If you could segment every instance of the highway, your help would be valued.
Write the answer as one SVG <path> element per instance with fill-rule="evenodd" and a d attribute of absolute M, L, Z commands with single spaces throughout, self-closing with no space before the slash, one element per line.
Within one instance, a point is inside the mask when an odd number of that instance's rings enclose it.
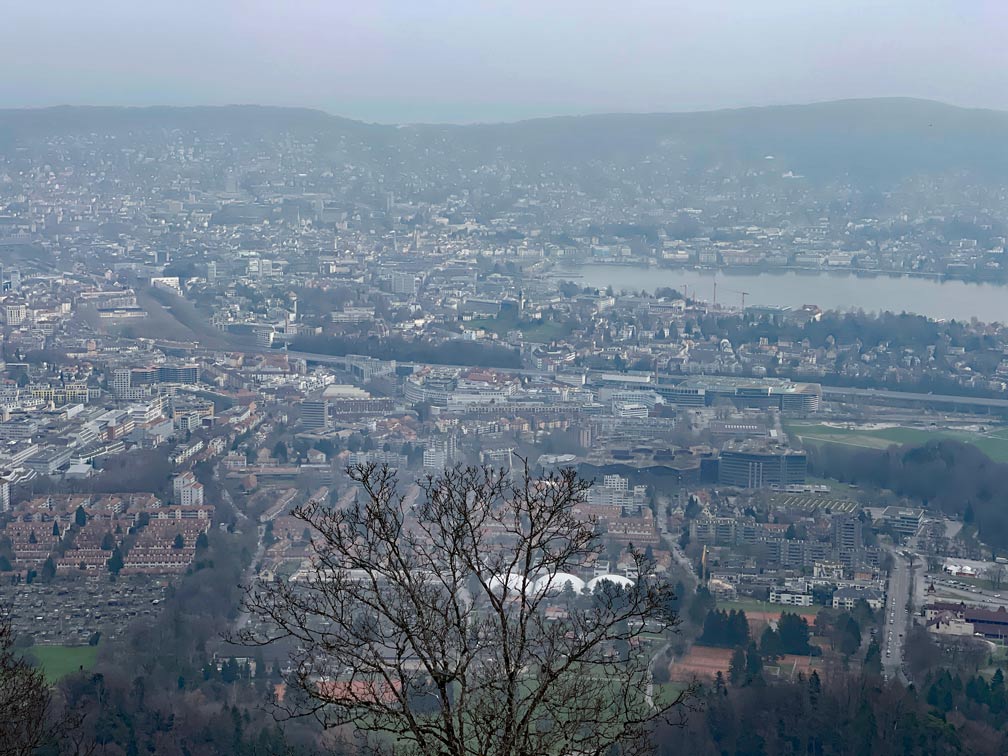
<path fill-rule="evenodd" d="M 883 671 L 887 680 L 897 676 L 905 682 L 903 671 L 903 655 L 905 635 L 909 627 L 909 615 L 907 609 L 911 580 L 911 571 L 908 561 L 900 551 L 891 551 L 893 558 L 893 565 L 889 578 L 884 617 L 882 624 L 882 637 L 881 641 Z"/>
<path fill-rule="evenodd" d="M 864 389 L 849 387 L 839 387 L 822 385 L 823 399 L 829 401 L 845 401 L 859 403 L 874 400 L 880 402 L 892 401 L 915 406 L 947 406 L 956 410 L 965 409 L 972 411 L 979 410 L 993 410 L 1008 411 L 1008 400 L 994 398 L 898 391 L 883 389 Z"/>
<path fill-rule="evenodd" d="M 923 595 L 929 601 L 937 601 L 952 602 L 961 601 L 969 604 L 978 605 L 987 604 L 989 609 L 995 610 L 1003 606 L 1008 608 L 1008 583 L 996 591 L 967 584 L 952 576 L 926 578 L 921 589 L 917 590 L 918 595 Z M 937 592 L 931 596 L 926 596 L 926 589 L 932 582 Z"/>

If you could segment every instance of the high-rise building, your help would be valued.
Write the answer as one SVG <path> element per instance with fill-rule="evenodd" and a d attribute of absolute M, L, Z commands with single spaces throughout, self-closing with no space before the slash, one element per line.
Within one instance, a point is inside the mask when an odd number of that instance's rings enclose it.
<path fill-rule="evenodd" d="M 195 364 L 186 364 L 182 365 L 162 365 L 157 367 L 157 381 L 167 383 L 194 384 L 198 382 L 199 376 L 199 367 Z"/>
<path fill-rule="evenodd" d="M 328 427 L 328 402 L 325 400 L 306 400 L 300 404 L 302 425 L 307 429 L 324 429 Z"/>
<path fill-rule="evenodd" d="M 415 296 L 419 289 L 419 279 L 415 274 L 411 273 L 396 272 L 392 274 L 391 282 L 393 294 L 397 294 L 411 296 Z"/>
<path fill-rule="evenodd" d="M 854 515 L 841 513 L 832 515 L 831 526 L 832 544 L 835 549 L 861 549 L 863 545 L 862 532 L 862 522 Z"/>
<path fill-rule="evenodd" d="M 120 397 L 125 397 L 128 393 L 131 386 L 131 370 L 128 368 L 117 368 L 113 370 L 112 379 L 112 385 L 113 393 Z"/>
<path fill-rule="evenodd" d="M 4 315 L 5 323 L 9 326 L 15 327 L 21 325 L 25 320 L 27 316 L 27 307 L 25 303 L 6 303 L 4 307 Z"/>

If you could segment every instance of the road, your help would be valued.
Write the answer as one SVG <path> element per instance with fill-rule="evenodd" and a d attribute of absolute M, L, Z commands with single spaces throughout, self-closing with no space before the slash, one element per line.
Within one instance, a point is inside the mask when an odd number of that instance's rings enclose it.
<path fill-rule="evenodd" d="M 886 679 L 892 679 L 895 675 L 905 682 L 903 671 L 903 659 L 905 635 L 908 630 L 910 618 L 907 610 L 911 581 L 911 569 L 908 561 L 900 551 L 891 551 L 893 558 L 893 566 L 890 573 L 882 629 L 882 666 Z"/>
<path fill-rule="evenodd" d="M 654 696 L 654 690 L 653 673 L 655 661 L 660 659 L 664 663 L 668 663 L 666 656 L 670 643 L 666 643 L 658 649 L 654 653 L 649 660 L 647 667 L 647 677 L 648 681 L 645 691 L 645 702 L 650 709 L 655 709 Z"/>
<path fill-rule="evenodd" d="M 260 562 L 265 551 L 265 525 L 259 524 L 257 528 L 258 534 L 258 541 L 256 550 L 250 563 L 243 574 L 243 578 L 242 582 L 243 586 L 251 586 L 255 579 L 256 575 L 256 567 Z M 235 622 L 234 630 L 236 634 L 245 628 L 248 624 L 251 618 L 251 613 L 246 610 L 243 606 L 241 611 Z"/>
<path fill-rule="evenodd" d="M 986 604 L 993 610 L 1003 606 L 1008 608 L 1008 585 L 995 590 L 968 585 L 954 576 L 937 577 L 931 576 L 924 579 L 922 590 L 916 591 L 920 596 L 932 582 L 935 586 L 936 595 L 927 598 L 932 601 L 942 601 L 949 602 L 960 601 L 970 604 L 979 605 Z"/>

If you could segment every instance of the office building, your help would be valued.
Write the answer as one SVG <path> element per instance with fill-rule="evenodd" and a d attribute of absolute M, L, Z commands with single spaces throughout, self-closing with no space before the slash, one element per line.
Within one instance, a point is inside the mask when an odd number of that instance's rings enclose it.
<path fill-rule="evenodd" d="M 328 401 L 324 400 L 306 400 L 301 403 L 301 416 L 302 424 L 306 429 L 315 430 L 323 430 L 328 428 Z"/>
<path fill-rule="evenodd" d="M 741 488 L 757 488 L 805 484 L 807 472 L 807 459 L 804 452 L 790 449 L 776 444 L 764 443 L 752 440 L 738 442 L 728 442 L 720 454 L 718 481 L 723 485 L 733 486 Z"/>

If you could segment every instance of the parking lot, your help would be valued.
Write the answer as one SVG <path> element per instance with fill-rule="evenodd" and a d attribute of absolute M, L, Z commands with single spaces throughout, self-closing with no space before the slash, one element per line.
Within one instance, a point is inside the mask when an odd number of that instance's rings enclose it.
<path fill-rule="evenodd" d="M 0 605 L 10 611 L 15 636 L 31 634 L 36 644 L 85 645 L 96 631 L 101 631 L 103 640 L 117 637 L 130 622 L 145 616 L 155 616 L 159 611 L 168 581 L 141 575 L 123 577 L 112 583 L 106 575 L 58 579 L 50 584 L 36 581 L 31 584 L 0 585 Z"/>
<path fill-rule="evenodd" d="M 776 493 L 771 495 L 770 502 L 772 506 L 786 509 L 797 510 L 810 513 L 820 510 L 828 510 L 835 513 L 853 513 L 859 509 L 859 505 L 855 502 L 848 499 L 839 499 L 825 495 L 813 494 L 798 494 Z"/>

